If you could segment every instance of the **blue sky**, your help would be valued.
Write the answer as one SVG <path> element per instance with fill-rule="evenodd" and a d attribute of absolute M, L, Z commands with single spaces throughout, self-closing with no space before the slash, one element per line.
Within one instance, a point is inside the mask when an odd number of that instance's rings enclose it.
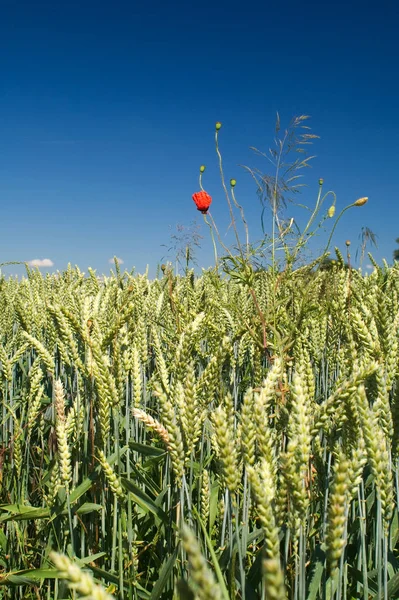
<path fill-rule="evenodd" d="M 372 251 L 377 259 L 391 258 L 399 232 L 399 214 L 397 174 L 399 161 L 397 108 L 399 87 L 397 72 L 399 52 L 396 40 L 399 10 L 393 1 L 376 4 L 302 2 L 268 3 L 257 1 L 152 2 L 72 0 L 68 2 L 1 0 L 0 39 L 1 56 L 0 101 L 0 127 L 1 261 L 51 258 L 53 269 L 64 269 L 68 262 L 106 272 L 113 254 L 124 259 L 124 266 L 143 271 L 148 263 L 154 273 L 177 222 L 188 226 L 193 219 L 203 222 L 190 197 L 198 188 L 198 165 L 207 164 L 204 186 L 213 197 L 212 213 L 224 234 L 228 224 L 227 209 L 218 174 L 213 138 L 215 121 L 222 121 L 221 140 L 226 176 L 237 178 L 237 197 L 245 208 L 254 242 L 259 236 L 259 203 L 253 182 L 238 164 L 246 164 L 270 172 L 270 168 L 249 150 L 252 145 L 266 152 L 272 142 L 276 110 L 285 125 L 294 115 L 309 114 L 313 132 L 320 136 L 311 151 L 318 156 L 305 174 L 306 187 L 298 200 L 309 205 L 316 199 L 318 178 L 324 177 L 325 188 L 336 191 L 338 209 L 362 196 L 369 196 L 368 205 L 345 214 L 334 240 L 341 248 L 349 237 L 354 255 L 362 225 L 370 227 L 378 236 L 379 248 Z M 207 268 L 213 261 L 208 231 L 202 226 L 203 242 L 197 261 Z M 320 237 L 313 248 L 323 245 Z"/>

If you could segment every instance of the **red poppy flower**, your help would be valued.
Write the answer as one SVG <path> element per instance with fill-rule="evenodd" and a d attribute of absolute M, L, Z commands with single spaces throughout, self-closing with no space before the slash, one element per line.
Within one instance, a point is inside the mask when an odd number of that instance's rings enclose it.
<path fill-rule="evenodd" d="M 201 192 L 194 193 L 192 197 L 196 205 L 198 210 L 202 212 L 204 214 L 206 214 L 212 201 L 212 198 L 207 192 L 203 191 L 199 191 Z"/>

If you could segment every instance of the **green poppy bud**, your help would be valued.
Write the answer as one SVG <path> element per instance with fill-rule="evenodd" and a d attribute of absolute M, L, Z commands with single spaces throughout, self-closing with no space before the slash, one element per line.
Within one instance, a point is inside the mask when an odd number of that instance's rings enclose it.
<path fill-rule="evenodd" d="M 231 179 L 230 182 L 230 184 L 232 188 L 235 187 L 236 183 L 237 183 L 235 179 Z"/>
<path fill-rule="evenodd" d="M 219 129 L 220 131 L 221 126 L 222 128 L 222 124 L 221 122 L 217 122 L 215 127 L 216 127 L 217 132 Z"/>
<path fill-rule="evenodd" d="M 205 171 L 206 167 L 205 165 L 201 165 L 200 168 L 200 172 L 203 173 Z"/>
<path fill-rule="evenodd" d="M 321 177 L 319 180 L 319 185 L 322 186 L 324 182 L 324 181 Z"/>

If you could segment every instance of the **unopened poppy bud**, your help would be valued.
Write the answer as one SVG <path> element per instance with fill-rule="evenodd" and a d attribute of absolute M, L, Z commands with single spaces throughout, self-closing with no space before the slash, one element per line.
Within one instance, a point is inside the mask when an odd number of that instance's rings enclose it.
<path fill-rule="evenodd" d="M 353 204 L 356 206 L 361 206 L 365 205 L 368 201 L 368 197 L 363 197 L 356 200 L 357 201 Z"/>
<path fill-rule="evenodd" d="M 329 218 L 333 218 L 333 217 L 335 213 L 335 205 L 332 205 L 328 210 L 328 216 Z"/>
<path fill-rule="evenodd" d="M 346 240 L 345 245 L 346 243 L 347 248 L 348 247 L 351 245 L 351 241 L 350 240 Z"/>
<path fill-rule="evenodd" d="M 221 126 L 222 128 L 222 123 L 220 122 L 216 122 L 216 125 L 215 126 L 217 131 L 220 130 Z"/>
<path fill-rule="evenodd" d="M 200 168 L 200 172 L 203 173 L 205 171 L 206 167 L 205 165 L 201 165 Z"/>
<path fill-rule="evenodd" d="M 322 186 L 324 182 L 324 181 L 321 177 L 319 180 L 319 185 Z"/>
<path fill-rule="evenodd" d="M 231 179 L 230 181 L 230 185 L 232 188 L 235 187 L 236 183 L 237 183 L 235 179 Z"/>

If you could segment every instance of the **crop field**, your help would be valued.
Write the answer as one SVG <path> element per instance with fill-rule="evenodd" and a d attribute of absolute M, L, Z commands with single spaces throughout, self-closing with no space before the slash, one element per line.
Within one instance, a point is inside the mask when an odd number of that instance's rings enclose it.
<path fill-rule="evenodd" d="M 118 263 L 110 277 L 99 280 L 93 271 L 85 275 L 76 268 L 46 277 L 31 269 L 23 279 L 0 279 L 1 424 L 0 429 L 0 599 L 120 598 L 126 599 L 216 599 L 318 600 L 399 598 L 398 490 L 399 394 L 398 383 L 399 267 L 376 266 L 368 277 L 347 265 L 338 251 L 336 261 L 323 270 L 311 265 L 283 271 L 253 271 L 250 285 L 211 269 L 198 277 L 190 270 L 178 277 L 167 266 L 157 279 L 120 271 Z"/>

